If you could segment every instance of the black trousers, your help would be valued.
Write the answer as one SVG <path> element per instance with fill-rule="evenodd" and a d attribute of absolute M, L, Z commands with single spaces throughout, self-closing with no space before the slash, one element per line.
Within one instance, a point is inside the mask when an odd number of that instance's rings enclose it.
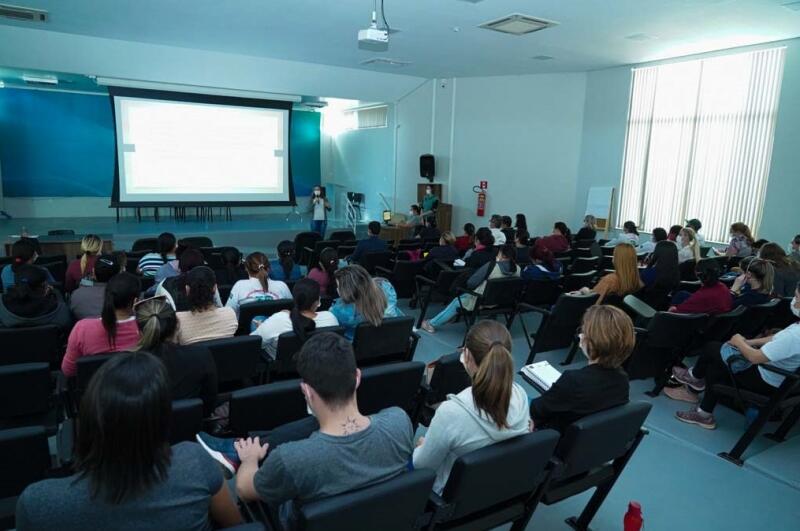
<path fill-rule="evenodd" d="M 268 453 L 282 444 L 289 442 L 306 439 L 315 431 L 319 430 L 320 427 L 316 417 L 310 415 L 302 419 L 285 424 L 267 432 L 252 432 L 248 435 L 252 437 L 258 436 L 262 444 L 265 442 L 269 444 Z"/>

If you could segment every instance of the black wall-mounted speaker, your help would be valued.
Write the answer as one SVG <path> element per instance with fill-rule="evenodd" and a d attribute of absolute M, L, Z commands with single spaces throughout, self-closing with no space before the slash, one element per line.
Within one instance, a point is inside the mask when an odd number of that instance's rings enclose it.
<path fill-rule="evenodd" d="M 435 157 L 431 154 L 424 154 L 420 156 L 420 177 L 427 178 L 432 182 L 435 175 Z"/>

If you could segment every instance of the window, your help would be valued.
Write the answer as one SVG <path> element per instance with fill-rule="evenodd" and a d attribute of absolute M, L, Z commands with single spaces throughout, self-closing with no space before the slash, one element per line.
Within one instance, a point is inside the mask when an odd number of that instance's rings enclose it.
<path fill-rule="evenodd" d="M 348 129 L 361 129 L 380 128 L 388 126 L 388 107 L 384 105 L 379 106 L 356 109 L 344 113 L 348 118 Z"/>
<path fill-rule="evenodd" d="M 705 239 L 726 242 L 730 223 L 745 222 L 756 234 L 760 222 L 771 157 L 775 123 L 786 48 L 782 47 L 691 61 L 634 69 L 623 165 L 618 225 L 628 220 L 635 221 L 641 230 L 650 231 L 656 227 L 668 227 L 689 218 L 702 220 Z"/>

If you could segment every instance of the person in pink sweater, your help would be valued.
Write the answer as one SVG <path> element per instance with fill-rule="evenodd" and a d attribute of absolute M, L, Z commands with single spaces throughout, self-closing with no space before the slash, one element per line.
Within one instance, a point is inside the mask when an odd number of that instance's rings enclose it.
<path fill-rule="evenodd" d="M 669 309 L 670 312 L 687 314 L 692 313 L 703 313 L 711 315 L 725 313 L 733 309 L 733 299 L 728 287 L 718 280 L 720 273 L 719 264 L 713 259 L 703 259 L 698 262 L 695 271 L 697 278 L 702 282 L 702 286 L 694 293 L 682 291 L 675 294 L 672 301 L 672 305 Z"/>
<path fill-rule="evenodd" d="M 77 363 L 80 358 L 97 354 L 130 350 L 136 346 L 139 338 L 139 332 L 133 311 L 141 290 L 141 285 L 137 276 L 122 271 L 111 278 L 106 286 L 101 318 L 89 318 L 80 320 L 71 331 L 61 369 L 68 378 L 77 374 Z"/>

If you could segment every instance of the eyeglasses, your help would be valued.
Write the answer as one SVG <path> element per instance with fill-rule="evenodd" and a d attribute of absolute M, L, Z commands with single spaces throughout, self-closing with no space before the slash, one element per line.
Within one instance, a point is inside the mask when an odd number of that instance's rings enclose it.
<path fill-rule="evenodd" d="M 133 308 L 135 308 L 140 305 L 147 302 L 154 300 L 162 300 L 166 301 L 168 299 L 167 298 L 166 294 L 159 294 L 161 295 L 157 295 L 143 299 L 140 300 L 135 303 L 134 302 Z"/>

